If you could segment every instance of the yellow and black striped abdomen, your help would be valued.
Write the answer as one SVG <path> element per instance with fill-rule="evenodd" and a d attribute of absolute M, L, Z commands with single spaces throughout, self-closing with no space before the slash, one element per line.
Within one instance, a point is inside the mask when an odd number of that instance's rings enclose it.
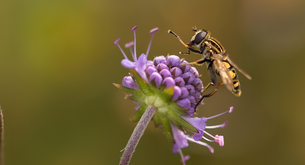
<path fill-rule="evenodd" d="M 222 61 L 225 65 L 229 73 L 230 77 L 232 80 L 233 84 L 232 93 L 236 95 L 236 96 L 240 96 L 241 95 L 241 91 L 239 79 L 235 68 L 227 61 L 225 60 L 226 61 Z"/>
<path fill-rule="evenodd" d="M 227 61 L 226 60 L 222 60 L 223 63 L 226 67 L 228 71 L 230 77 L 233 83 L 232 93 L 238 97 L 241 95 L 241 91 L 239 79 L 235 68 Z M 217 70 L 214 71 L 219 75 L 219 71 Z"/>

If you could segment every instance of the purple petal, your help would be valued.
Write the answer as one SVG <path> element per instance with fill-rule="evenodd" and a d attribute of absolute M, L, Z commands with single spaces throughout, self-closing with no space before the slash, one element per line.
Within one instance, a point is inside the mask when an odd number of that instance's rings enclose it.
<path fill-rule="evenodd" d="M 175 82 L 173 78 L 172 77 L 168 77 L 164 79 L 162 84 L 165 85 L 166 88 L 170 87 L 175 85 Z"/>
<path fill-rule="evenodd" d="M 179 148 L 183 148 L 188 147 L 188 142 L 185 134 L 173 124 L 171 122 L 171 127 L 173 138 L 175 142 L 173 149 L 173 153 L 177 153 Z"/>
<path fill-rule="evenodd" d="M 147 81 L 146 74 L 145 75 L 145 70 L 147 59 L 146 55 L 145 54 L 141 54 L 136 63 L 136 69 L 140 76 L 146 81 Z"/>
<path fill-rule="evenodd" d="M 196 105 L 196 101 L 194 96 L 190 95 L 188 97 L 189 101 L 190 99 L 191 104 L 195 106 Z"/>
<path fill-rule="evenodd" d="M 196 68 L 195 67 L 191 67 L 190 71 L 188 72 L 190 72 L 194 75 L 195 75 L 196 78 L 199 77 L 199 74 Z"/>
<path fill-rule="evenodd" d="M 197 141 L 201 139 L 202 139 L 203 133 L 203 131 L 202 130 L 198 130 L 199 132 L 194 134 L 193 139 Z"/>
<path fill-rule="evenodd" d="M 206 118 L 202 117 L 202 118 L 195 117 L 191 117 L 181 116 L 182 118 L 198 130 L 204 130 L 206 126 Z"/>
<path fill-rule="evenodd" d="M 160 56 L 156 57 L 153 61 L 155 66 L 156 66 L 161 63 L 167 64 L 166 63 L 166 58 L 163 56 Z"/>
<path fill-rule="evenodd" d="M 186 84 L 191 84 L 195 79 L 195 77 L 192 73 L 188 72 L 186 74 L 185 72 L 182 76 L 183 79 L 185 80 Z"/>
<path fill-rule="evenodd" d="M 166 69 L 169 70 L 168 66 L 165 64 L 161 63 L 156 66 L 156 67 L 159 72 L 162 70 Z"/>
<path fill-rule="evenodd" d="M 173 80 L 175 80 L 175 84 L 180 87 L 181 87 L 185 86 L 185 82 L 183 78 L 182 77 L 178 77 Z"/>
<path fill-rule="evenodd" d="M 150 81 L 153 82 L 156 87 L 159 88 L 161 85 L 162 80 L 163 80 L 161 75 L 157 72 L 153 72 L 150 77 Z"/>
<path fill-rule="evenodd" d="M 193 85 L 186 85 L 185 88 L 188 89 L 188 90 L 190 94 L 190 95 L 194 95 L 195 93 L 195 89 Z"/>
<path fill-rule="evenodd" d="M 154 66 L 150 66 L 146 68 L 146 72 L 149 77 L 152 73 L 157 72 L 157 68 L 156 70 Z"/>
<path fill-rule="evenodd" d="M 177 77 L 181 76 L 182 74 L 182 70 L 181 69 L 177 67 L 173 67 L 170 71 L 174 78 Z"/>
<path fill-rule="evenodd" d="M 167 65 L 171 67 L 174 67 L 179 65 L 180 63 L 180 58 L 178 56 L 174 55 L 170 55 L 169 57 L 168 55 L 167 61 Z"/>
<path fill-rule="evenodd" d="M 136 63 L 131 61 L 127 59 L 123 59 L 121 62 L 121 64 L 123 67 L 131 69 L 136 68 Z"/>
<path fill-rule="evenodd" d="M 123 79 L 122 83 L 123 87 L 124 87 L 137 90 L 139 89 L 138 85 L 136 84 L 131 76 L 125 76 Z"/>
<path fill-rule="evenodd" d="M 180 149 L 177 143 L 176 142 L 173 146 L 173 151 L 171 152 L 175 153 L 178 153 L 179 149 Z"/>
<path fill-rule="evenodd" d="M 200 97 L 202 97 L 200 92 L 196 91 L 195 92 L 194 96 L 197 102 L 198 101 L 202 98 Z"/>
<path fill-rule="evenodd" d="M 136 66 L 137 65 L 138 70 L 143 70 L 143 72 L 146 66 L 147 60 L 147 56 L 146 55 L 142 53 L 138 59 L 137 62 Z"/>
<path fill-rule="evenodd" d="M 201 83 L 203 82 L 198 78 L 196 78 L 193 82 L 193 86 L 195 86 L 195 87 Z"/>
<path fill-rule="evenodd" d="M 193 117 L 194 113 L 194 107 L 191 107 L 187 112 L 189 115 L 189 117 Z"/>
<path fill-rule="evenodd" d="M 174 86 L 174 92 L 172 97 L 172 101 L 174 101 L 178 100 L 178 99 L 181 95 L 181 90 L 178 86 Z"/>
<path fill-rule="evenodd" d="M 162 69 L 160 73 L 163 78 L 170 77 L 172 76 L 169 70 L 165 69 L 163 69 L 163 71 Z"/>
<path fill-rule="evenodd" d="M 151 66 L 155 67 L 153 63 L 153 61 L 149 60 L 148 60 L 146 64 L 147 67 Z"/>
<path fill-rule="evenodd" d="M 203 84 L 201 83 L 198 84 L 200 85 L 197 85 L 195 89 L 199 92 L 201 92 L 203 89 Z"/>
<path fill-rule="evenodd" d="M 189 96 L 189 92 L 188 91 L 185 87 L 181 87 L 181 94 L 182 92 L 180 99 L 183 99 L 188 97 Z"/>
<path fill-rule="evenodd" d="M 176 101 L 176 104 L 181 107 L 185 109 L 189 109 L 191 106 L 190 100 L 187 99 L 184 99 Z"/>
<path fill-rule="evenodd" d="M 201 92 L 203 88 L 203 86 L 202 81 L 198 78 L 197 78 L 193 81 L 193 85 L 198 92 Z"/>
<path fill-rule="evenodd" d="M 180 67 L 183 72 L 184 73 L 189 72 L 191 67 L 190 65 L 184 65 Z M 185 61 L 183 63 L 182 61 L 180 65 L 188 63 Z"/>

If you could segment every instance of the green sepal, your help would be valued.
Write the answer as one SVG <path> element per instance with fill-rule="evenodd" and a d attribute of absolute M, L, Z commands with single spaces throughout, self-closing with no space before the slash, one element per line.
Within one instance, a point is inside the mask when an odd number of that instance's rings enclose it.
<path fill-rule="evenodd" d="M 169 119 L 173 121 L 175 124 L 179 125 L 184 128 L 188 129 L 190 131 L 194 132 L 198 132 L 197 129 L 183 119 L 182 119 L 180 115 L 173 111 L 168 111 L 168 115 Z"/>
<path fill-rule="evenodd" d="M 170 121 L 168 118 L 169 117 L 164 117 L 164 116 L 162 117 L 158 117 L 162 127 L 162 129 L 167 139 L 172 143 L 174 143 L 174 141 L 171 128 Z"/>
<path fill-rule="evenodd" d="M 146 110 L 148 106 L 146 105 L 148 104 L 142 103 L 141 104 L 140 108 L 136 112 L 133 117 L 131 117 L 130 121 L 131 119 L 131 121 L 138 122 Z"/>
<path fill-rule="evenodd" d="M 143 99 L 145 96 L 141 90 L 137 90 L 124 87 L 121 85 L 113 83 L 113 85 L 120 89 L 121 89 L 128 93 L 132 94 L 134 99 L 132 99 L 136 101 L 139 100 L 140 98 L 140 100 L 144 100 Z M 138 101 L 139 102 L 141 101 Z"/>
<path fill-rule="evenodd" d="M 184 108 L 183 108 L 178 105 L 174 102 L 173 103 L 172 101 L 170 106 L 172 111 L 173 111 L 180 114 L 181 115 L 188 115 L 186 111 L 189 110 Z"/>
<path fill-rule="evenodd" d="M 153 118 L 154 122 L 154 126 L 157 127 L 159 127 L 161 124 L 159 117 L 156 115 L 154 115 Z"/>
<path fill-rule="evenodd" d="M 145 81 L 138 73 L 135 69 L 130 69 L 131 74 L 132 74 L 136 81 L 138 85 L 141 90 L 145 95 L 150 96 L 154 94 L 153 90 L 151 88 Z"/>
<path fill-rule="evenodd" d="M 137 102 L 142 103 L 145 97 L 140 97 L 136 96 L 132 95 L 134 96 L 127 96 L 126 98 L 130 99 Z"/>
<path fill-rule="evenodd" d="M 170 103 L 171 101 L 172 95 L 173 97 L 174 90 L 174 86 L 173 86 L 166 88 L 162 91 L 158 92 L 158 96 L 166 103 Z"/>

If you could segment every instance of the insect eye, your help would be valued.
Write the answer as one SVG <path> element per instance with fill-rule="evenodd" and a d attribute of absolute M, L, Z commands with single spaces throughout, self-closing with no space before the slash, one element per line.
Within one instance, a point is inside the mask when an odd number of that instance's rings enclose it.
<path fill-rule="evenodd" d="M 202 31 L 204 32 L 199 32 L 196 36 L 194 42 L 196 45 L 200 44 L 201 41 L 205 38 L 206 34 L 206 32 Z"/>

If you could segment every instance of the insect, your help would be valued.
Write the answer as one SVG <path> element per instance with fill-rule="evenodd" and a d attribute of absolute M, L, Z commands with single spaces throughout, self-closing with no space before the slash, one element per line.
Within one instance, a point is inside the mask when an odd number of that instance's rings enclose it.
<path fill-rule="evenodd" d="M 245 72 L 238 67 L 229 57 L 224 48 L 219 41 L 212 37 L 210 32 L 206 30 L 199 30 L 195 27 L 192 28 L 195 33 L 190 40 L 190 43 L 186 44 L 181 40 L 179 36 L 169 29 L 168 32 L 172 34 L 188 49 L 187 53 L 178 52 L 181 54 L 190 54 L 191 51 L 200 54 L 204 57 L 194 62 L 188 63 L 189 64 L 202 65 L 206 62 L 208 72 L 211 79 L 211 81 L 203 90 L 203 91 L 207 89 L 210 85 L 214 85 L 215 87 L 214 91 L 208 94 L 201 97 L 200 101 L 197 102 L 195 109 L 201 102 L 205 97 L 209 97 L 216 93 L 220 85 L 226 85 L 227 89 L 233 93 L 234 95 L 239 97 L 241 95 L 241 91 L 240 84 L 237 73 L 236 74 L 236 69 L 240 71 L 246 77 L 251 80 L 251 77 Z M 223 83 L 218 83 L 216 75 L 220 77 Z M 195 46 L 199 49 L 196 49 L 192 46 Z M 186 65 L 188 64 L 183 64 Z"/>

